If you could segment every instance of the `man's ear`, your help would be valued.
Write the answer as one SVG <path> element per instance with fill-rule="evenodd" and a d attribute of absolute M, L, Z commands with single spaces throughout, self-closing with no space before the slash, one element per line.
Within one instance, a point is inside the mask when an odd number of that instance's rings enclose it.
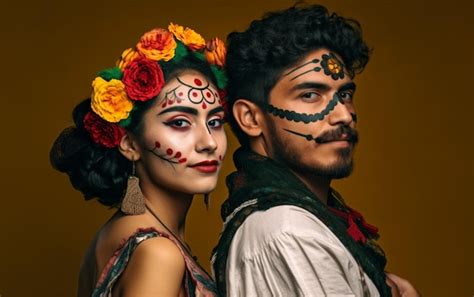
<path fill-rule="evenodd" d="M 140 152 L 138 148 L 138 144 L 133 136 L 128 132 L 126 132 L 123 137 L 122 137 L 120 142 L 118 148 L 121 154 L 131 161 L 136 161 L 140 159 Z"/>
<path fill-rule="evenodd" d="M 258 137 L 262 132 L 265 128 L 265 124 L 263 112 L 256 104 L 246 99 L 237 99 L 234 104 L 232 111 L 235 119 L 238 124 L 243 131 L 243 132 L 252 137 Z"/>

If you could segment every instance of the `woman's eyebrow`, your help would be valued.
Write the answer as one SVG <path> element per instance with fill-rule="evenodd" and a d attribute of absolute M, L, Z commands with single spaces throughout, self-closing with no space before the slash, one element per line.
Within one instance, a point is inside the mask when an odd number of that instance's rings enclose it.
<path fill-rule="evenodd" d="M 219 106 L 209 111 L 208 116 L 214 115 L 215 114 L 219 112 L 223 112 L 225 111 L 223 107 L 221 106 Z"/>
<path fill-rule="evenodd" d="M 175 107 L 171 107 L 160 112 L 158 115 L 165 114 L 163 113 L 175 112 L 175 111 L 187 113 L 194 115 L 198 115 L 198 110 L 194 108 L 183 106 L 173 106 Z"/>

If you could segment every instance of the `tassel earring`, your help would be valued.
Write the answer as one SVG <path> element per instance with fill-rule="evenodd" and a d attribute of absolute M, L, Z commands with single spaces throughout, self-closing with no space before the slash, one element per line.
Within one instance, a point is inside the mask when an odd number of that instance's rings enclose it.
<path fill-rule="evenodd" d="M 137 215 L 145 213 L 145 202 L 144 197 L 139 185 L 139 180 L 135 173 L 135 163 L 132 159 L 132 173 L 129 177 L 127 183 L 127 187 L 125 196 L 122 200 L 121 207 L 122 212 L 128 215 Z"/>

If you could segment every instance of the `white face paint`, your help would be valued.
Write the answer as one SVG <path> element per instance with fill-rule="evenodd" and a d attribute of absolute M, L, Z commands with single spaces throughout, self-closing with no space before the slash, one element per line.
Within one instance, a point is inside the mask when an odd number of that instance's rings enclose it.
<path fill-rule="evenodd" d="M 218 175 L 227 146 L 227 140 L 223 125 L 224 115 L 224 110 L 216 87 L 202 74 L 193 70 L 188 70 L 167 82 L 153 106 L 145 112 L 142 121 L 143 126 L 140 144 L 140 157 L 141 161 L 140 178 L 162 188 L 189 194 L 207 193 L 213 190 L 217 184 Z"/>

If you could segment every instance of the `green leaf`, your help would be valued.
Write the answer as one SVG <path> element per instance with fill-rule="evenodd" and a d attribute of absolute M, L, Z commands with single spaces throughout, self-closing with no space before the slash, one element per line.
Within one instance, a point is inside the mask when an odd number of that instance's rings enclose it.
<path fill-rule="evenodd" d="M 184 44 L 178 41 L 177 42 L 177 46 L 175 50 L 175 54 L 172 60 L 176 63 L 180 62 L 180 60 L 181 60 L 188 55 L 188 50 Z"/>
<path fill-rule="evenodd" d="M 211 68 L 211 70 L 216 78 L 217 86 L 220 89 L 225 89 L 225 88 L 227 84 L 227 77 L 225 74 L 225 72 L 214 65 L 212 65 Z"/>
<path fill-rule="evenodd" d="M 194 53 L 193 51 L 194 56 L 203 61 L 207 62 L 206 58 L 204 53 L 202 52 L 195 51 Z"/>
<path fill-rule="evenodd" d="M 109 81 L 112 79 L 122 80 L 123 74 L 119 67 L 113 67 L 115 68 L 111 68 L 105 69 L 99 72 L 98 75 L 99 76 L 104 79 L 104 80 Z"/>

